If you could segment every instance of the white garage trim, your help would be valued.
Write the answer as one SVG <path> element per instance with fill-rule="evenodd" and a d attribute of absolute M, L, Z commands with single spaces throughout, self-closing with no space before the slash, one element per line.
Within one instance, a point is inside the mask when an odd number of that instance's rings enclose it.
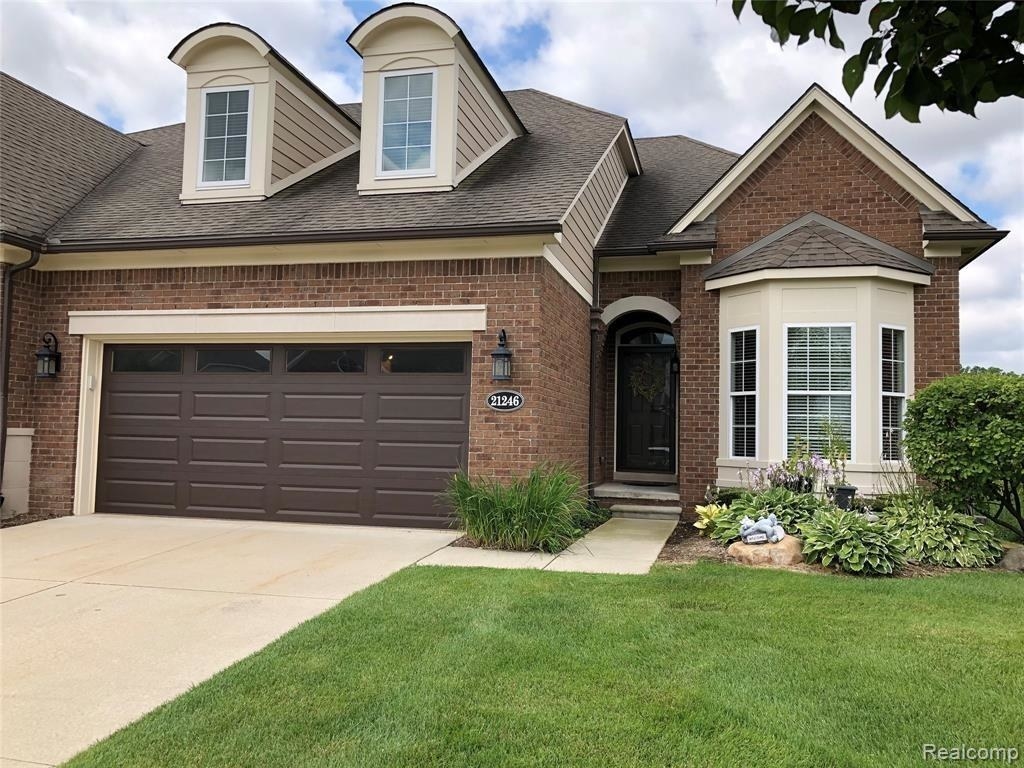
<path fill-rule="evenodd" d="M 116 337 L 148 335 L 165 337 L 174 336 L 186 340 L 198 337 L 250 334 L 264 338 L 269 335 L 336 334 L 383 334 L 391 341 L 395 334 L 463 333 L 463 340 L 470 340 L 472 332 L 486 330 L 486 306 L 482 305 L 434 306 L 222 309 L 206 310 L 165 310 L 69 312 L 69 333 L 73 335 Z"/>
<path fill-rule="evenodd" d="M 253 342 L 305 343 L 338 341 L 351 343 L 378 341 L 401 342 L 472 341 L 473 332 L 486 330 L 486 305 L 443 305 L 429 306 L 180 310 L 102 311 L 69 312 L 69 335 L 83 335 L 73 511 L 76 515 L 93 513 L 95 506 L 104 346 L 108 342 L 154 343 Z"/>
<path fill-rule="evenodd" d="M 655 297 L 645 296 L 631 296 L 616 301 L 607 306 L 602 313 L 602 321 L 608 326 L 617 318 L 630 312 L 641 311 L 651 312 L 658 315 L 671 324 L 675 322 L 681 315 L 680 310 L 664 300 Z"/>

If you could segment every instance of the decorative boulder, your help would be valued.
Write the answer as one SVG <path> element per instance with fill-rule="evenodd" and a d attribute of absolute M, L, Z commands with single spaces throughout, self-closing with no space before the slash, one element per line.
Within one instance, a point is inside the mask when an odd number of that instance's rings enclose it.
<path fill-rule="evenodd" d="M 739 562 L 749 565 L 766 565 L 789 566 L 803 563 L 802 549 L 803 543 L 800 538 L 793 536 L 787 536 L 778 542 L 752 545 L 745 544 L 739 541 L 735 542 L 728 547 L 727 554 Z"/>
<path fill-rule="evenodd" d="M 1015 544 L 1003 543 L 1004 553 L 1002 558 L 998 566 L 1008 571 L 1024 572 L 1024 546 Z"/>

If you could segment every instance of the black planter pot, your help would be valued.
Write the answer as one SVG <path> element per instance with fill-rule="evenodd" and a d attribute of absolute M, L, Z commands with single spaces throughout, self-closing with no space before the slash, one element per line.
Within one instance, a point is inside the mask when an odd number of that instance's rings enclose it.
<path fill-rule="evenodd" d="M 814 485 L 812 480 L 805 478 L 800 478 L 786 483 L 786 488 L 796 493 L 809 493 L 813 492 Z"/>
<path fill-rule="evenodd" d="M 834 500 L 836 504 L 840 509 L 847 510 L 851 508 L 853 499 L 857 491 L 857 487 L 849 485 L 842 485 L 834 487 Z"/>

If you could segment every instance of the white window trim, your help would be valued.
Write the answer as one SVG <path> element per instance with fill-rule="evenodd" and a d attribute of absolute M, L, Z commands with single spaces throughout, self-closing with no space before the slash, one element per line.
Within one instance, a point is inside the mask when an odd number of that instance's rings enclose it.
<path fill-rule="evenodd" d="M 730 459 L 757 460 L 759 454 L 758 447 L 761 436 L 761 411 L 759 394 L 760 390 L 761 360 L 761 337 L 759 324 L 728 329 L 728 348 L 726 353 L 729 400 L 729 433 Z M 732 383 L 732 334 L 751 330 L 755 332 L 755 389 L 751 392 L 737 392 L 733 390 Z M 735 449 L 735 433 L 734 408 L 735 396 L 748 396 L 753 395 L 755 402 L 755 452 L 753 456 L 737 456 Z"/>
<path fill-rule="evenodd" d="M 788 328 L 850 327 L 851 353 L 851 411 L 850 462 L 855 463 L 857 438 L 857 361 L 856 322 L 818 322 L 816 323 L 787 323 L 783 324 L 782 344 L 783 366 L 783 403 L 782 454 L 783 458 L 788 457 L 789 432 L 788 417 L 788 399 L 790 391 L 788 384 Z M 813 395 L 832 395 L 840 393 L 828 391 L 807 391 L 800 394 Z"/>
<path fill-rule="evenodd" d="M 379 84 L 377 142 L 375 165 L 377 179 L 408 178 L 436 177 L 437 118 L 437 92 L 438 72 L 436 68 L 421 68 L 416 69 L 384 71 L 380 73 Z M 413 75 L 417 74 L 428 74 L 432 75 L 431 112 L 431 130 L 430 163 L 428 169 L 405 171 L 400 170 L 388 171 L 383 170 L 383 120 L 385 85 L 385 80 L 389 77 Z"/>
<path fill-rule="evenodd" d="M 245 188 L 250 187 L 250 172 L 252 156 L 252 127 L 254 107 L 254 87 L 249 85 L 202 88 L 200 92 L 201 102 L 197 177 L 196 189 Z M 203 182 L 203 175 L 205 156 L 207 94 L 229 92 L 248 91 L 248 100 L 245 169 L 245 175 L 243 180 L 235 180 L 215 182 Z"/>
<path fill-rule="evenodd" d="M 902 427 L 905 418 L 907 403 L 908 359 L 910 355 L 907 328 L 903 326 L 883 323 L 879 325 L 878 342 L 878 366 L 879 416 L 878 422 L 879 446 L 879 460 L 881 464 L 890 466 L 900 464 L 903 458 L 902 453 L 902 436 L 906 436 Z M 883 338 L 885 329 L 901 331 L 903 335 L 904 345 L 903 380 L 904 386 L 902 392 L 886 392 L 883 387 Z M 884 444 L 884 417 L 883 400 L 884 396 L 902 397 L 901 420 L 901 457 L 897 459 L 885 459 L 882 455 Z"/>

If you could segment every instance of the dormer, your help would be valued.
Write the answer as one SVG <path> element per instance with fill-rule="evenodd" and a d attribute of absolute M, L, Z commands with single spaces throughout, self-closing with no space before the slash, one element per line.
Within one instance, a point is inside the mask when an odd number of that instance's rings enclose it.
<path fill-rule="evenodd" d="M 360 195 L 451 190 L 509 141 L 528 132 L 456 23 L 444 13 L 427 6 L 405 3 L 385 8 L 363 21 L 347 40 L 363 60 L 362 141 L 358 190 Z"/>
<path fill-rule="evenodd" d="M 359 125 L 256 33 L 237 24 L 217 23 L 200 29 L 183 39 L 172 51 L 168 58 L 187 72 L 187 93 L 181 202 L 189 203 L 261 200 L 359 150 Z"/>

